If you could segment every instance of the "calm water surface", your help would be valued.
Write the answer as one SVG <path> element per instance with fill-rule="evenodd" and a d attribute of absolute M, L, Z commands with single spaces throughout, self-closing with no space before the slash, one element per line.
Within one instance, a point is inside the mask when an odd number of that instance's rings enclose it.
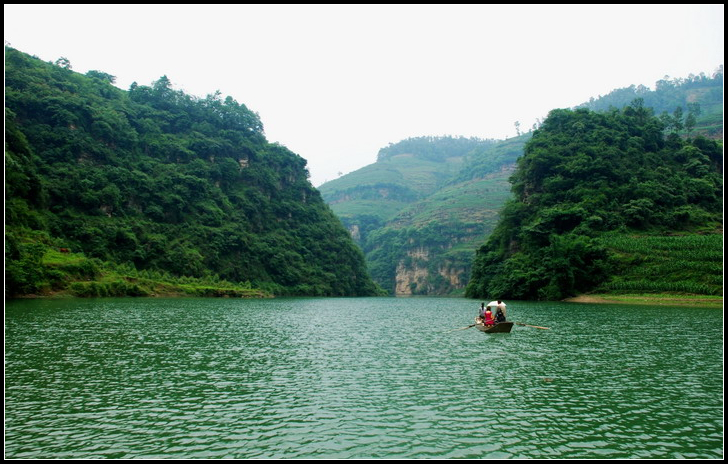
<path fill-rule="evenodd" d="M 471 324 L 480 304 L 475 300 L 434 298 L 220 300 L 216 299 L 127 299 L 10 301 L 5 306 L 5 458 L 20 458 L 719 458 L 723 458 L 723 317 L 720 309 L 520 302 L 508 301 L 508 318 L 552 330 L 515 326 L 511 334 L 485 334 L 473 329 L 450 331 Z"/>

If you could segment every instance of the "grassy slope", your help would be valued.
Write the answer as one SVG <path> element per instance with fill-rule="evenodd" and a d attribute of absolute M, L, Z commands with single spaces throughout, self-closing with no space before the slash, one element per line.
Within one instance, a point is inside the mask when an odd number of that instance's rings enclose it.
<path fill-rule="evenodd" d="M 493 222 L 497 219 L 497 215 L 505 200 L 510 197 L 510 185 L 507 179 L 513 171 L 509 168 L 482 178 L 462 182 L 445 187 L 428 197 L 404 209 L 388 224 L 393 227 L 404 225 L 421 226 L 433 221 L 445 221 L 452 218 L 456 218 L 464 222 Z"/>
<path fill-rule="evenodd" d="M 435 191 L 451 176 L 459 169 L 463 162 L 462 158 L 450 158 L 445 162 L 436 162 L 420 159 L 408 154 L 401 154 L 372 164 L 334 180 L 325 183 L 318 188 L 324 198 L 339 217 L 353 217 L 363 215 L 376 216 L 385 221 L 393 217 L 410 203 Z M 368 188 L 374 190 L 379 194 L 376 198 L 362 197 L 363 191 Z M 405 197 L 389 191 L 392 185 L 408 193 Z M 365 192 L 371 196 L 373 192 Z"/>
<path fill-rule="evenodd" d="M 634 303 L 697 306 L 722 306 L 723 278 L 723 241 L 722 230 L 703 233 L 690 233 L 662 235 L 611 233 L 602 237 L 603 243 L 616 255 L 624 267 L 592 293 L 569 299 L 569 301 L 616 303 Z"/>
<path fill-rule="evenodd" d="M 610 304 L 637 304 L 654 305 L 677 306 L 683 306 L 687 309 L 692 307 L 719 308 L 723 308 L 723 300 L 722 296 L 689 295 L 661 294 L 635 294 L 631 293 L 619 294 L 596 294 L 582 295 L 564 300 L 564 301 L 581 303 Z"/>

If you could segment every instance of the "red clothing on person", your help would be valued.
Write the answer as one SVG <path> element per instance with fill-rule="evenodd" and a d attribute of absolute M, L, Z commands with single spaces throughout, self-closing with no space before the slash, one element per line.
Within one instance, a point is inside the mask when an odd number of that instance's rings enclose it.
<path fill-rule="evenodd" d="M 485 325 L 494 325 L 495 323 L 494 321 L 492 312 L 488 308 L 484 314 L 485 318 L 484 321 Z"/>

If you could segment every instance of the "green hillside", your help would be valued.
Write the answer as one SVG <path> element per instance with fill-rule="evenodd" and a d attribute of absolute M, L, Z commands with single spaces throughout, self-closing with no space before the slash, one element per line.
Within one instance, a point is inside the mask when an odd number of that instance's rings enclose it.
<path fill-rule="evenodd" d="M 437 190 L 462 164 L 462 158 L 446 159 L 439 161 L 430 161 L 417 158 L 411 154 L 401 154 L 372 164 L 322 185 L 318 189 L 337 215 L 343 219 L 366 214 L 376 215 L 381 221 L 390 218 L 405 206 L 420 199 Z"/>
<path fill-rule="evenodd" d="M 715 256 L 722 253 L 722 143 L 701 137 L 684 138 L 679 127 L 658 117 L 638 99 L 625 109 L 598 113 L 584 109 L 573 110 L 553 110 L 528 143 L 512 178 L 513 198 L 506 203 L 495 231 L 478 251 L 466 295 L 478 298 L 507 295 L 516 299 L 560 299 L 596 290 L 665 291 L 714 294 L 723 290 L 717 287 Z M 676 255 L 664 255 L 665 239 L 678 233 L 686 236 L 680 241 L 670 241 L 668 247 L 686 247 L 696 258 L 679 273 L 668 273 L 664 262 L 675 261 Z M 691 235 L 708 233 L 721 234 L 696 247 L 699 240 Z M 621 249 L 625 240 L 635 242 L 641 251 L 637 254 Z M 697 258 L 704 250 L 709 258 Z"/>
<path fill-rule="evenodd" d="M 409 205 L 429 196 L 445 185 L 459 172 L 469 153 L 493 145 L 494 141 L 470 138 L 446 136 L 442 137 L 414 137 L 383 148 L 379 152 L 377 162 L 319 186 L 322 196 L 360 245 L 364 244 L 370 232 L 382 226 Z"/>
<path fill-rule="evenodd" d="M 522 152 L 523 144 L 531 135 L 527 135 L 501 142 L 449 137 L 423 137 L 408 139 L 381 149 L 377 162 L 321 186 L 323 196 L 363 248 L 372 277 L 381 286 L 391 293 L 404 294 L 448 294 L 462 292 L 469 276 L 474 251 L 495 225 L 499 208 L 510 195 L 508 179 L 516 159 Z"/>
<path fill-rule="evenodd" d="M 165 75 L 150 86 L 133 84 L 127 92 L 113 86 L 114 77 L 97 70 L 83 75 L 73 72 L 64 60 L 49 64 L 6 46 L 5 55 L 5 225 L 6 296 L 70 291 L 78 295 L 105 295 L 177 293 L 235 295 L 274 293 L 304 295 L 372 295 L 378 292 L 367 272 L 363 254 L 309 181 L 305 160 L 282 146 L 267 142 L 259 116 L 232 98 L 215 93 L 201 99 L 173 89 Z"/>
<path fill-rule="evenodd" d="M 370 234 L 364 248 L 371 274 L 378 284 L 392 293 L 403 294 L 450 294 L 462 292 L 468 280 L 474 251 L 490 233 L 496 224 L 499 209 L 510 195 L 508 179 L 509 170 L 503 170 L 480 179 L 471 180 L 446 186 L 428 197 L 405 208 L 383 226 Z"/>

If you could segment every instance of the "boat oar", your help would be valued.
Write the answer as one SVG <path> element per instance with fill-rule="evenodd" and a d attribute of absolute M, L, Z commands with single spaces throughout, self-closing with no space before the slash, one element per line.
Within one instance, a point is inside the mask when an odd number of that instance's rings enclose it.
<path fill-rule="evenodd" d="M 468 329 L 477 325 L 477 323 L 465 327 L 453 329 L 446 332 L 444 333 L 449 333 L 453 331 L 462 330 Z"/>
<path fill-rule="evenodd" d="M 539 329 L 550 330 L 550 329 L 551 328 L 532 325 L 527 324 L 519 322 L 515 322 L 515 324 L 522 326 L 525 326 Z"/>

